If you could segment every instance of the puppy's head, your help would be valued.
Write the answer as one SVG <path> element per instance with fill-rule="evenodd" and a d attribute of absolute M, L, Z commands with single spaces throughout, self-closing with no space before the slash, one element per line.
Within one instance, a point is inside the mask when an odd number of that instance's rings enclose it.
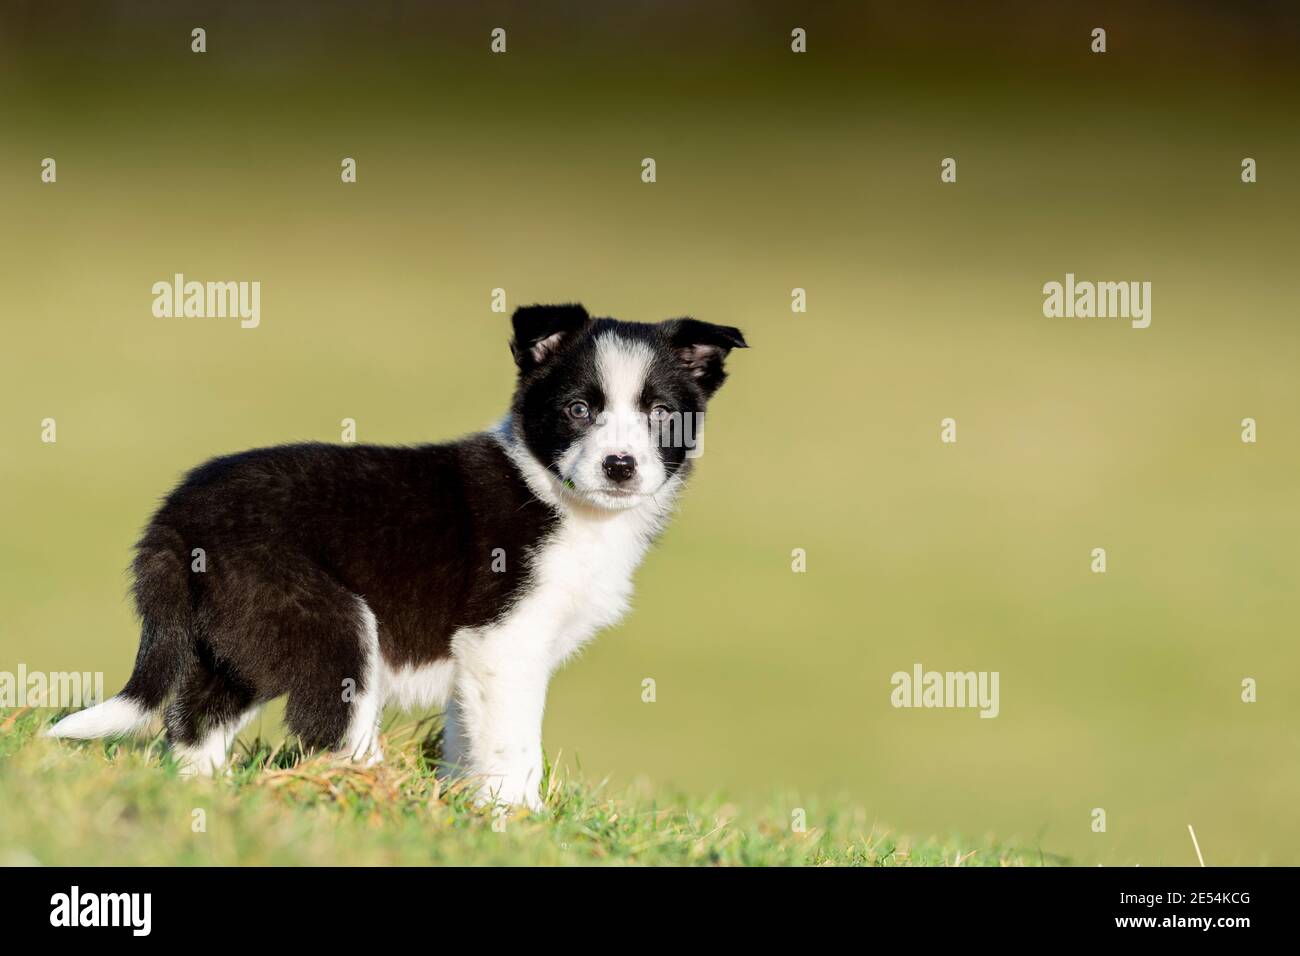
<path fill-rule="evenodd" d="M 747 347 L 739 329 L 683 318 L 652 324 L 623 322 L 607 318 L 592 319 L 579 304 L 518 308 L 513 317 L 512 351 L 520 372 L 512 410 L 513 427 L 532 457 L 546 469 L 559 494 L 596 507 L 619 511 L 646 502 L 670 481 L 683 475 L 691 457 L 698 453 L 703 415 L 708 401 L 726 379 L 725 361 L 731 349 Z"/>

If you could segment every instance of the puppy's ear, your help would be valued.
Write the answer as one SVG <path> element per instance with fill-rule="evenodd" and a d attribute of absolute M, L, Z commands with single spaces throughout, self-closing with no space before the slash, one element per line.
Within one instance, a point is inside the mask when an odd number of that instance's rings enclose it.
<path fill-rule="evenodd" d="M 544 363 L 570 338 L 590 321 L 588 314 L 582 306 L 577 304 L 534 305 L 517 308 L 512 317 L 514 337 L 509 345 L 520 371 L 527 371 Z"/>
<path fill-rule="evenodd" d="M 716 325 L 689 318 L 680 318 L 661 323 L 661 328 L 681 366 L 698 384 L 708 398 L 713 395 L 726 378 L 724 362 L 731 349 L 748 347 L 741 331 L 734 327 Z"/>

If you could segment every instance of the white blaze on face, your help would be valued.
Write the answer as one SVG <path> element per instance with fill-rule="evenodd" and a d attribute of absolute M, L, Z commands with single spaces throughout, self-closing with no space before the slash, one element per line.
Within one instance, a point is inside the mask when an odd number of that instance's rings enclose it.
<path fill-rule="evenodd" d="M 562 471 L 580 492 L 593 494 L 608 506 L 632 506 L 643 496 L 654 493 L 665 481 L 666 473 L 658 451 L 653 442 L 647 413 L 641 404 L 646 378 L 655 356 L 648 345 L 607 333 L 595 343 L 595 359 L 599 384 L 604 397 L 603 408 L 587 435 L 570 449 L 561 462 Z M 631 456 L 636 462 L 635 476 L 622 483 L 613 482 L 604 474 L 603 463 L 607 456 Z"/>

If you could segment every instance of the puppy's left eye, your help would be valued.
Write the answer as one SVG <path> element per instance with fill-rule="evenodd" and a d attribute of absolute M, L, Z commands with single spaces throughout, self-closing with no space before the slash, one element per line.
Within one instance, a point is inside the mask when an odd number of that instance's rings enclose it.
<path fill-rule="evenodd" d="M 668 420 L 672 412 L 667 406 L 660 404 L 652 407 L 649 414 L 650 420 L 656 422 L 662 422 Z"/>
<path fill-rule="evenodd" d="M 567 406 L 566 411 L 571 418 L 577 421 L 587 421 L 590 417 L 590 408 L 588 404 L 582 401 L 574 401 Z"/>

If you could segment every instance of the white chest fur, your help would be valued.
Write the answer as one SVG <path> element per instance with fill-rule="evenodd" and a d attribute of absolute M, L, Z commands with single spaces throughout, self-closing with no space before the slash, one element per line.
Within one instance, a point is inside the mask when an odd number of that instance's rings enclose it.
<path fill-rule="evenodd" d="M 569 513 L 535 553 L 532 580 L 528 592 L 502 624 L 507 627 L 520 626 L 547 645 L 550 667 L 555 668 L 602 629 L 619 622 L 630 606 L 634 574 L 660 525 L 654 509 L 637 508 L 626 511 L 593 515 Z"/>

